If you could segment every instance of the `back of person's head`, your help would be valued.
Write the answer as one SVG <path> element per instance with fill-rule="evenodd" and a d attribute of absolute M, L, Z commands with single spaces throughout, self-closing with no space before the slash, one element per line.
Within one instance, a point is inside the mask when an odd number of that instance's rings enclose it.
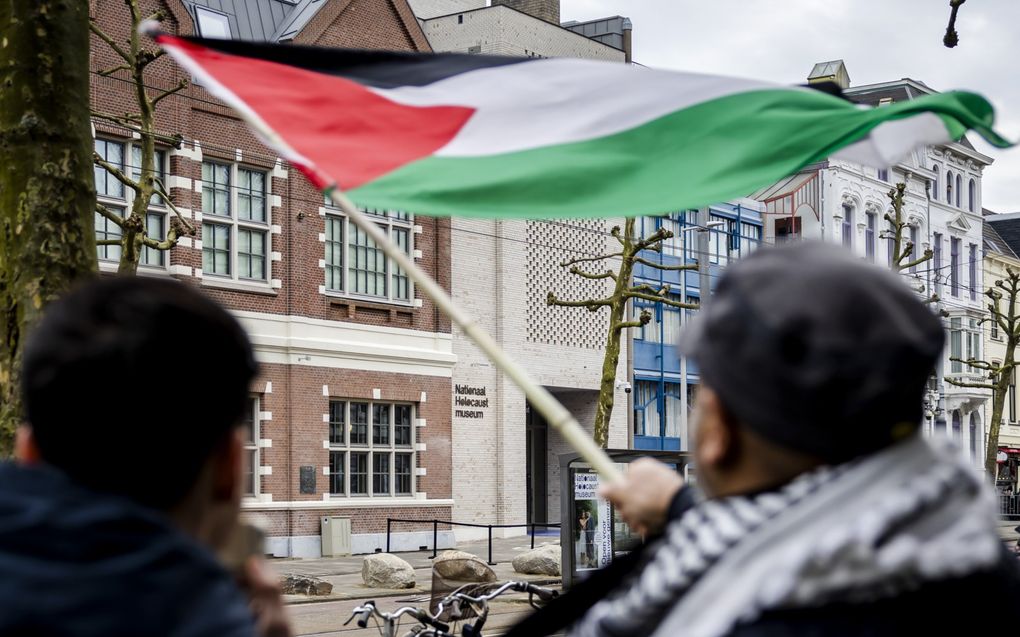
<path fill-rule="evenodd" d="M 883 449 L 916 433 L 921 422 L 923 390 L 943 347 L 944 335 L 940 320 L 897 275 L 852 256 L 846 249 L 812 241 L 762 250 L 728 267 L 711 299 L 682 337 L 681 349 L 697 361 L 702 379 L 736 421 L 770 444 L 828 463 L 839 462 Z"/>
<path fill-rule="evenodd" d="M 176 281 L 139 277 L 114 277 L 86 283 L 50 305 L 28 339 L 23 359 L 22 388 L 27 420 L 40 457 L 89 488 L 125 496 L 146 506 L 166 510 L 180 503 L 190 492 L 207 461 L 224 447 L 241 420 L 251 382 L 257 370 L 250 342 L 240 325 L 227 311 L 198 291 Z"/>

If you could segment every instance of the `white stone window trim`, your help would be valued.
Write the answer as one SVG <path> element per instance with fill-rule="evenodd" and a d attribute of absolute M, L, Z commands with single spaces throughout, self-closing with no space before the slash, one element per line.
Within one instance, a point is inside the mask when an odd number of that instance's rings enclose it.
<path fill-rule="evenodd" d="M 418 474 L 417 454 L 420 444 L 417 440 L 418 405 L 404 401 L 356 399 L 331 396 L 329 402 L 344 402 L 344 440 L 341 444 L 332 442 L 329 437 L 330 413 L 323 414 L 323 419 L 326 426 L 326 438 L 322 444 L 329 454 L 342 452 L 344 472 L 342 493 L 333 492 L 331 481 L 327 483 L 325 498 L 346 500 L 404 499 L 415 498 Z M 353 444 L 350 437 L 352 424 L 350 414 L 351 403 L 368 404 L 366 444 Z M 351 494 L 351 457 L 352 453 L 365 453 L 367 458 L 367 493 Z M 373 440 L 375 404 L 389 406 L 389 444 L 376 445 Z M 396 426 L 395 409 L 399 406 L 410 406 L 410 443 L 406 445 L 396 445 Z M 389 458 L 388 480 L 389 492 L 375 493 L 375 471 L 373 457 L 379 453 L 387 453 Z M 405 493 L 396 493 L 396 458 L 397 454 L 406 455 L 410 458 L 409 490 Z M 324 474 L 329 475 L 330 461 L 324 468 Z"/>

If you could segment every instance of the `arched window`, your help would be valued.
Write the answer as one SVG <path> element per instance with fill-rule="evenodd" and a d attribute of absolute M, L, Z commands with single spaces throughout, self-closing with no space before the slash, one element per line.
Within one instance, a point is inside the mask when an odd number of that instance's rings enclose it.
<path fill-rule="evenodd" d="M 968 195 L 968 208 L 970 212 L 975 212 L 976 202 L 976 182 L 973 178 L 969 180 Z"/>
<path fill-rule="evenodd" d="M 953 198 L 953 175 L 952 171 L 947 170 L 946 187 L 946 203 L 952 206 Z"/>
<path fill-rule="evenodd" d="M 961 439 L 962 429 L 962 418 L 960 412 L 957 410 L 952 412 L 952 430 L 951 434 L 953 440 L 958 441 Z"/>
<path fill-rule="evenodd" d="M 932 193 L 932 198 L 937 201 L 939 198 L 939 189 L 940 181 L 939 177 L 941 168 L 936 164 L 932 168 L 934 175 L 933 186 L 931 191 Z"/>
<path fill-rule="evenodd" d="M 955 204 L 957 207 L 961 207 L 962 189 L 962 182 L 961 175 L 958 173 L 955 178 L 956 178 L 956 187 Z"/>

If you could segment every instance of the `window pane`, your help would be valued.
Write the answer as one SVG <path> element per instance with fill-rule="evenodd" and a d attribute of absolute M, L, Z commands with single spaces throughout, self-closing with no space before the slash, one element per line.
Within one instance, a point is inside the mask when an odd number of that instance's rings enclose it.
<path fill-rule="evenodd" d="M 326 280 L 326 286 L 328 290 L 343 291 L 343 231 L 344 219 L 338 217 L 328 216 L 326 220 L 325 270 Z"/>
<path fill-rule="evenodd" d="M 94 174 L 96 191 L 98 196 L 125 199 L 124 185 L 105 169 L 99 166 L 94 166 Z M 118 142 L 96 139 L 94 146 L 95 152 L 103 159 L 122 171 L 125 169 L 124 162 L 124 145 Z"/>
<path fill-rule="evenodd" d="M 238 229 L 238 264 L 239 276 L 243 278 L 262 280 L 266 279 L 265 264 L 265 232 L 246 229 Z"/>
<path fill-rule="evenodd" d="M 387 452 L 383 453 L 373 453 L 373 495 L 390 495 L 389 480 L 389 472 L 390 454 Z"/>
<path fill-rule="evenodd" d="M 350 494 L 368 494 L 368 453 L 364 452 L 352 452 L 350 455 Z"/>
<path fill-rule="evenodd" d="M 202 235 L 203 241 L 202 247 L 203 251 L 203 272 L 209 274 L 230 275 L 229 259 L 230 255 L 230 227 L 222 225 L 205 223 L 203 227 Z"/>
<path fill-rule="evenodd" d="M 411 454 L 397 453 L 394 457 L 395 493 L 399 495 L 407 495 L 411 493 L 412 486 L 411 483 Z"/>
<path fill-rule="evenodd" d="M 345 452 L 341 451 L 331 451 L 329 455 L 330 467 L 330 494 L 343 495 L 345 492 L 344 486 L 345 468 L 344 462 Z"/>
<path fill-rule="evenodd" d="M 331 444 L 344 444 L 345 440 L 345 419 L 346 403 L 342 401 L 330 401 L 329 406 L 329 440 Z"/>
<path fill-rule="evenodd" d="M 400 300 L 409 300 L 410 294 L 410 290 L 409 279 L 404 270 L 394 264 L 393 269 L 393 298 Z M 398 228 L 394 228 L 392 237 L 397 246 L 406 254 L 410 255 L 410 233 L 408 229 Z"/>
<path fill-rule="evenodd" d="M 252 450 L 246 450 L 244 456 L 243 496 L 255 496 L 255 481 L 256 451 Z"/>
<path fill-rule="evenodd" d="M 399 446 L 411 446 L 412 420 L 411 414 L 413 408 L 409 405 L 394 405 L 394 443 Z"/>
<path fill-rule="evenodd" d="M 351 287 L 353 292 L 373 296 L 387 296 L 385 255 L 364 231 L 352 224 L 349 229 L 350 238 L 349 265 L 352 282 Z"/>
<path fill-rule="evenodd" d="M 389 445 L 390 439 L 390 405 L 386 404 L 375 404 L 373 407 L 373 445 Z"/>
<path fill-rule="evenodd" d="M 120 227 L 114 222 L 97 212 L 94 213 L 96 236 L 96 241 L 105 240 L 119 240 L 122 235 Z M 121 247 L 117 245 L 105 246 L 107 245 L 97 246 L 97 255 L 99 259 L 115 261 L 119 260 L 121 255 Z M 119 216 L 123 217 L 125 212 L 124 208 L 110 206 L 106 206 L 107 209 Z"/>
<path fill-rule="evenodd" d="M 238 169 L 238 214 L 239 218 L 262 222 L 266 221 L 265 192 L 265 177 L 263 173 L 244 169 Z"/>
<path fill-rule="evenodd" d="M 148 237 L 160 241 L 166 239 L 165 230 L 165 214 L 158 213 L 148 213 L 146 217 L 146 233 Z M 156 266 L 165 266 L 165 251 L 148 247 L 144 247 L 141 256 L 141 263 L 145 265 Z"/>
<path fill-rule="evenodd" d="M 209 162 L 203 162 L 203 185 L 202 198 L 203 212 L 207 214 L 226 216 L 231 214 L 229 203 L 230 173 L 230 167 Z"/>
<path fill-rule="evenodd" d="M 350 444 L 361 445 L 367 444 L 368 440 L 368 415 L 369 405 L 366 403 L 350 403 Z"/>

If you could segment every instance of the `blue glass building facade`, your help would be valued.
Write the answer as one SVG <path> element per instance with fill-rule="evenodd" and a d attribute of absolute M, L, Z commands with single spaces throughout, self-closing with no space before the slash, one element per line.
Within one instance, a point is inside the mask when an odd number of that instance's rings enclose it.
<path fill-rule="evenodd" d="M 685 310 L 634 298 L 631 312 L 636 319 L 644 309 L 652 313 L 652 320 L 645 327 L 632 329 L 632 367 L 633 445 L 635 449 L 656 450 L 688 450 L 688 413 L 699 378 L 696 364 L 685 359 L 685 370 L 675 348 L 681 327 L 696 310 Z M 699 248 L 698 232 L 708 232 L 709 281 L 714 284 L 728 263 L 749 253 L 761 245 L 763 224 L 762 207 L 758 202 L 742 200 L 738 202 L 710 206 L 708 230 L 699 229 L 697 211 L 678 212 L 659 217 L 647 217 L 639 220 L 639 233 L 646 238 L 663 226 L 674 234 L 663 242 L 661 252 L 647 251 L 641 255 L 645 260 L 669 266 L 697 263 Z M 645 283 L 657 290 L 667 286 L 671 298 L 677 301 L 697 304 L 701 296 L 698 270 L 664 270 L 637 263 L 634 272 L 635 284 Z"/>

